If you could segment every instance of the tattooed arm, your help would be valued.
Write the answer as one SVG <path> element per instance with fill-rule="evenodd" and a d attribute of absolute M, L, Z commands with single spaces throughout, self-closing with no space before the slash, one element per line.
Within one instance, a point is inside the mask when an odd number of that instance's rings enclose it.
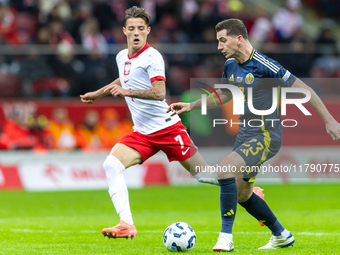
<path fill-rule="evenodd" d="M 161 101 L 165 99 L 166 90 L 165 89 L 165 81 L 161 80 L 157 80 L 157 81 L 152 82 L 153 88 L 148 89 L 144 90 L 127 90 L 116 84 L 113 84 L 105 88 L 104 92 L 108 91 L 115 97 L 127 97 L 152 100 L 157 100 Z"/>

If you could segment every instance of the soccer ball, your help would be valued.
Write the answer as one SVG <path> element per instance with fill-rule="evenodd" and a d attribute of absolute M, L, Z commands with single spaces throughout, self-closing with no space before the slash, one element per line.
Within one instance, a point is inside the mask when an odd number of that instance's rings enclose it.
<path fill-rule="evenodd" d="M 166 248 L 170 251 L 188 251 L 192 250 L 196 242 L 196 237 L 195 232 L 192 227 L 188 224 L 183 222 L 175 222 L 166 228 L 166 229 L 163 236 L 163 242 Z"/>

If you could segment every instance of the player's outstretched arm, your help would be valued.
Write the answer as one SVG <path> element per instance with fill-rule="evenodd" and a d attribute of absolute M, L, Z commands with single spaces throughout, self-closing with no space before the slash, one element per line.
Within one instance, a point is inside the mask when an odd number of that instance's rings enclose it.
<path fill-rule="evenodd" d="M 329 112 L 318 95 L 316 94 L 314 90 L 299 79 L 296 79 L 296 80 L 292 86 L 293 87 L 298 88 L 302 88 L 308 90 L 311 94 L 311 98 L 309 102 L 311 106 L 315 109 L 324 121 L 326 125 L 326 129 L 327 133 L 331 136 L 333 140 L 337 140 L 340 141 L 340 125 L 333 117 Z"/>
<path fill-rule="evenodd" d="M 167 113 L 171 111 L 172 112 L 174 112 L 170 115 L 173 116 L 176 114 L 180 114 L 184 112 L 190 112 L 191 109 L 190 108 L 191 104 L 190 103 L 178 102 L 179 103 L 174 103 L 170 105 L 169 106 L 166 112 Z"/>
<path fill-rule="evenodd" d="M 94 101 L 99 99 L 104 96 L 112 94 L 108 91 L 105 90 L 108 88 L 114 86 L 119 86 L 121 87 L 120 79 L 118 77 L 116 80 L 109 84 L 96 91 L 85 93 L 87 94 L 81 95 L 80 94 L 81 101 L 88 104 L 92 104 Z"/>
<path fill-rule="evenodd" d="M 169 105 L 167 112 L 173 111 L 174 112 L 171 116 L 175 115 L 176 114 L 180 114 L 184 112 L 189 112 L 193 110 L 196 110 L 201 109 L 201 103 L 202 105 L 201 99 L 200 99 L 190 103 L 186 103 L 180 102 Z M 232 98 L 232 94 L 229 92 L 223 91 L 219 89 L 217 92 L 220 98 L 221 98 L 222 104 L 229 102 Z M 210 97 L 208 97 L 207 100 L 207 108 L 210 109 L 219 107 L 215 105 L 215 101 Z M 217 96 L 214 93 L 215 100 L 218 100 Z"/>
<path fill-rule="evenodd" d="M 127 90 L 115 84 L 112 85 L 107 87 L 104 91 L 107 92 L 111 93 L 114 97 L 127 97 L 143 99 L 164 101 L 166 92 L 165 87 L 165 82 L 162 80 L 158 80 L 153 82 L 152 81 L 153 88 L 142 90 Z"/>

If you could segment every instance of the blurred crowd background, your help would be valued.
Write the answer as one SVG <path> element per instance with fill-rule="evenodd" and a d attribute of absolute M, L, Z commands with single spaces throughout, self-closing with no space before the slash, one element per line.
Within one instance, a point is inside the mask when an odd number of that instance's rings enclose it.
<path fill-rule="evenodd" d="M 259 50 L 278 61 L 298 77 L 325 78 L 340 78 L 339 42 L 340 2 L 336 0 L 286 0 L 278 1 L 260 0 L 256 1 L 244 0 L 98 0 L 0 0 L 0 97 L 4 99 L 17 98 L 28 100 L 77 97 L 81 94 L 98 89 L 114 80 L 118 74 L 115 57 L 118 52 L 126 46 L 125 36 L 122 32 L 122 21 L 126 9 L 135 5 L 144 7 L 151 16 L 151 32 L 148 38 L 150 45 L 159 49 L 163 55 L 166 65 L 167 87 L 167 96 L 181 98 L 190 88 L 190 78 L 211 77 L 221 77 L 225 59 L 217 50 L 217 41 L 214 27 L 221 20 L 232 17 L 242 19 L 248 29 L 251 43 Z M 67 117 L 67 108 L 57 108 L 49 118 L 37 113 L 23 117 L 15 111 L 5 115 L 7 121 L 1 128 L 0 149 L 50 148 L 71 150 L 77 148 L 105 148 L 110 149 L 117 139 L 107 143 L 105 136 L 120 137 L 131 130 L 131 122 L 128 118 L 120 119 L 113 109 L 101 114 L 95 111 L 89 111 L 83 116 L 84 120 L 82 124 L 76 125 Z M 340 94 L 340 87 L 335 84 L 312 87 L 321 95 Z M 116 125 L 105 125 L 105 121 L 111 118 L 116 120 Z"/>

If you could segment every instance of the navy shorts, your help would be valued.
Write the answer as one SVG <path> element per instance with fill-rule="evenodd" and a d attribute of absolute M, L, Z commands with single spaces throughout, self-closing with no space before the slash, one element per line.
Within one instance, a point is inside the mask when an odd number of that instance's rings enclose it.
<path fill-rule="evenodd" d="M 243 171 L 243 180 L 247 182 L 254 182 L 262 164 L 277 154 L 281 146 L 281 140 L 277 141 L 278 140 L 272 140 L 269 135 L 265 135 L 260 135 L 254 136 L 249 138 L 249 137 L 241 139 L 237 139 L 233 149 L 233 151 L 237 152 L 245 161 L 247 166 L 251 167 L 252 166 L 258 166 L 248 171 Z"/>

